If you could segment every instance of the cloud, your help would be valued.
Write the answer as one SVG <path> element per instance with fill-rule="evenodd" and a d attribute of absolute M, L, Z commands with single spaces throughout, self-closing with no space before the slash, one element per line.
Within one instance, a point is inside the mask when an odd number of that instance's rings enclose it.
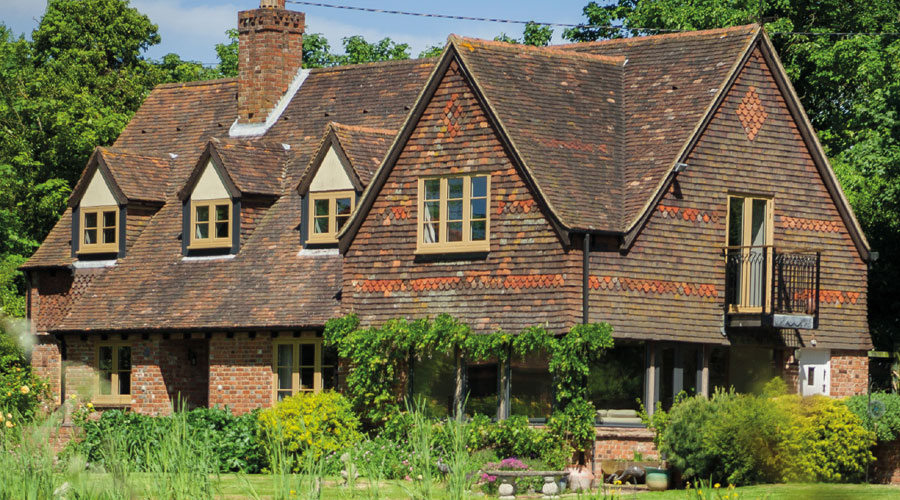
<path fill-rule="evenodd" d="M 133 0 L 131 4 L 158 25 L 162 43 L 150 49 L 148 57 L 157 59 L 168 53 L 176 53 L 184 59 L 210 63 L 217 62 L 214 48 L 215 44 L 228 41 L 224 31 L 237 27 L 237 11 L 247 9 L 246 5 L 227 3 L 208 5 L 185 5 L 176 0 Z"/>
<path fill-rule="evenodd" d="M 31 31 L 36 28 L 41 17 L 46 9 L 46 2 L 38 1 L 4 0 L 0 0 L 0 22 L 8 26 L 16 35 L 23 34 L 30 37 Z"/>

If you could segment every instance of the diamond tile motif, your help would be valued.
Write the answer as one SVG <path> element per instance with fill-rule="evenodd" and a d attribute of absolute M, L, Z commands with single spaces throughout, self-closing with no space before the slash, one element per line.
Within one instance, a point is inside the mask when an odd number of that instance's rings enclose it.
<path fill-rule="evenodd" d="M 453 94 L 444 107 L 442 121 L 446 129 L 447 137 L 452 141 L 461 132 L 460 123 L 462 121 L 463 109 L 458 94 Z"/>
<path fill-rule="evenodd" d="M 736 111 L 749 140 L 752 142 L 757 135 L 768 115 L 763 106 L 754 86 L 750 88 L 742 100 Z"/>

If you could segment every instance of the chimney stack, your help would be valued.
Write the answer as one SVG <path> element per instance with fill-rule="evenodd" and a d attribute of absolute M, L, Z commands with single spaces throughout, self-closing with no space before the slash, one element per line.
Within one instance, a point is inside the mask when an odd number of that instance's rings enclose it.
<path fill-rule="evenodd" d="M 238 12 L 239 51 L 238 78 L 238 124 L 256 124 L 263 123 L 297 76 L 302 64 L 302 40 L 305 24 L 305 13 L 285 10 L 285 0 L 260 0 L 260 8 Z"/>

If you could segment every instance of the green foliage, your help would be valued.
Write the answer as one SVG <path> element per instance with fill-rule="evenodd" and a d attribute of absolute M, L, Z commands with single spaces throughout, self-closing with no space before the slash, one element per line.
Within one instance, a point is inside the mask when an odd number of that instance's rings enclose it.
<path fill-rule="evenodd" d="M 118 410 L 108 410 L 103 412 L 99 419 L 82 419 L 79 423 L 83 430 L 83 440 L 70 442 L 65 453 L 70 456 L 74 454 L 86 457 L 90 462 L 110 467 L 107 449 L 112 436 L 117 446 L 129 457 L 129 467 L 137 471 L 148 471 L 153 458 L 147 453 L 156 448 L 159 442 L 173 425 L 171 421 L 174 417 L 154 417 Z M 216 460 L 214 470 L 224 472 L 237 472 L 255 473 L 260 471 L 264 462 L 263 449 L 257 438 L 257 411 L 238 416 L 232 414 L 229 409 L 209 408 L 197 408 L 193 410 L 178 413 L 177 418 L 183 419 L 189 434 L 207 443 Z"/>
<path fill-rule="evenodd" d="M 440 56 L 443 53 L 444 47 L 439 45 L 435 45 L 437 46 L 432 46 L 427 48 L 418 54 L 418 58 L 431 58 Z"/>
<path fill-rule="evenodd" d="M 274 406 L 259 412 L 260 434 L 264 440 L 271 440 L 277 436 L 284 442 L 286 451 L 299 456 L 309 451 L 317 460 L 332 454 L 339 454 L 362 440 L 359 421 L 350 404 L 340 393 L 328 391 L 320 393 L 300 394 L 283 399 Z"/>
<path fill-rule="evenodd" d="M 238 54 L 239 44 L 238 31 L 235 29 L 230 29 L 226 31 L 226 35 L 229 39 L 229 43 L 225 44 L 220 43 L 215 45 L 215 49 L 219 62 L 218 69 L 222 76 L 229 78 L 238 76 Z M 304 49 L 307 42 L 306 38 L 304 38 Z"/>
<path fill-rule="evenodd" d="M 330 43 L 322 34 L 316 33 L 304 34 L 303 43 L 303 68 L 316 68 L 394 60 L 404 60 L 410 57 L 408 44 L 395 42 L 389 38 L 384 38 L 376 42 L 367 42 L 364 37 L 357 35 L 343 38 L 342 42 L 344 50 L 343 54 L 332 53 Z"/>
<path fill-rule="evenodd" d="M 704 478 L 725 483 L 748 484 L 765 482 L 804 481 L 838 482 L 859 480 L 865 472 L 865 468 L 873 459 L 870 449 L 874 444 L 874 435 L 864 428 L 861 421 L 840 401 L 824 397 L 801 397 L 793 395 L 758 396 L 718 391 L 709 399 L 698 396 L 681 400 L 670 411 L 668 424 L 663 432 L 661 451 L 667 452 L 671 464 L 682 472 L 686 479 L 696 480 Z"/>
<path fill-rule="evenodd" d="M 608 27 L 622 23 L 627 27 L 687 30 L 717 28 L 751 23 L 760 18 L 767 20 L 765 27 L 827 153 L 844 190 L 874 250 L 881 251 L 881 258 L 873 264 L 870 274 L 868 309 L 873 340 L 880 350 L 894 350 L 900 343 L 900 292 L 895 285 L 900 279 L 900 258 L 888 250 L 900 246 L 900 116 L 900 79 L 896 78 L 900 62 L 900 38 L 892 34 L 900 31 L 900 4 L 891 1 L 857 2 L 826 0 L 815 2 L 792 2 L 785 0 L 705 0 L 701 2 L 686 2 L 679 0 L 620 0 L 606 5 L 591 1 L 583 9 L 587 26 L 564 31 L 564 37 L 572 41 L 588 41 L 625 36 L 624 32 Z M 854 35 L 815 34 L 824 32 L 858 33 Z M 656 33 L 652 30 L 638 30 L 634 34 Z"/>
<path fill-rule="evenodd" d="M 870 395 L 856 395 L 843 400 L 844 404 L 863 422 L 866 428 L 873 429 L 879 442 L 887 442 L 897 440 L 900 435 L 900 394 L 880 392 L 871 394 L 871 400 L 878 400 L 884 405 L 885 409 L 884 415 L 878 420 L 873 419 L 869 412 Z"/>
<path fill-rule="evenodd" d="M 34 419 L 42 402 L 50 397 L 49 384 L 33 373 L 32 368 L 18 344 L 13 338 L 11 333 L 5 333 L 0 327 L 0 412 L 6 413 L 12 412 L 28 420 Z"/>
<path fill-rule="evenodd" d="M 524 29 L 523 38 L 519 40 L 504 33 L 502 33 L 494 38 L 494 40 L 508 43 L 529 45 L 536 46 L 548 46 L 552 38 L 553 32 L 551 26 L 542 25 L 531 21 L 526 24 Z"/>

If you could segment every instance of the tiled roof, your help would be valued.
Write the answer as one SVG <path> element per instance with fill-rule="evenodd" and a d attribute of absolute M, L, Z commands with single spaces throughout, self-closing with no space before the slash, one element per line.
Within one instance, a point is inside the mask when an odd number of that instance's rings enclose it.
<path fill-rule="evenodd" d="M 75 207 L 98 167 L 105 167 L 116 189 L 129 201 L 137 201 L 161 203 L 166 200 L 167 186 L 173 157 L 166 154 L 147 153 L 119 148 L 96 147 L 70 197 L 69 205 Z"/>
<path fill-rule="evenodd" d="M 361 182 L 364 186 L 368 184 L 384 157 L 397 131 L 395 130 L 354 126 L 334 123 L 330 125 L 334 131 L 344 152 L 350 161 Z"/>
<path fill-rule="evenodd" d="M 230 140 L 227 133 L 237 114 L 235 80 L 224 80 L 160 86 L 153 91 L 116 142 L 114 147 L 158 154 L 175 153 L 167 185 L 166 203 L 152 218 L 125 257 L 96 277 L 67 317 L 53 329 L 57 331 L 100 331 L 213 328 L 298 328 L 323 325 L 326 320 L 339 314 L 337 295 L 341 281 L 341 257 L 336 253 L 299 253 L 300 199 L 295 187 L 327 124 L 337 119 L 350 129 L 398 129 L 432 70 L 434 59 L 365 64 L 350 67 L 313 69 L 277 123 L 259 140 Z M 187 183 L 206 144 L 212 143 L 234 183 L 242 192 L 280 195 L 279 199 L 265 211 L 236 256 L 210 259 L 181 256 L 182 206 L 177 194 Z M 71 211 L 67 212 L 25 267 L 70 265 Z M 370 160 L 361 156 L 359 162 L 368 165 Z"/>

